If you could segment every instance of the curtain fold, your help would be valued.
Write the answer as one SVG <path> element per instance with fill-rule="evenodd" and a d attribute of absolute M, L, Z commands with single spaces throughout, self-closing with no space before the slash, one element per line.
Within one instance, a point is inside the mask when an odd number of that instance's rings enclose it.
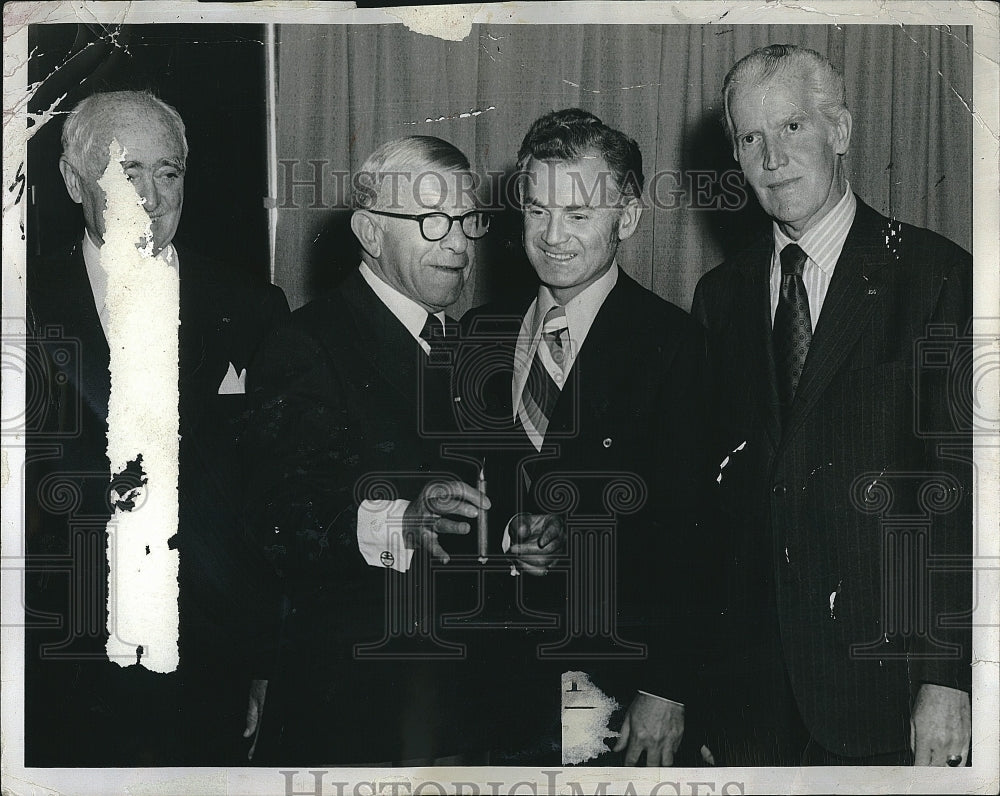
<path fill-rule="evenodd" d="M 637 234 L 619 250 L 622 268 L 661 296 L 687 309 L 699 277 L 730 254 L 762 220 L 754 199 L 738 201 L 746 195 L 721 124 L 721 83 L 730 66 L 755 47 L 778 42 L 805 45 L 827 55 L 844 73 L 855 129 L 846 165 L 853 188 L 876 209 L 942 233 L 966 248 L 971 247 L 972 91 L 971 28 L 881 26 L 477 25 L 463 42 L 448 42 L 411 32 L 401 25 L 310 26 L 278 26 L 278 199 L 276 278 L 294 307 L 307 302 L 357 264 L 359 256 L 348 225 L 349 177 L 380 142 L 407 134 L 432 134 L 450 141 L 466 153 L 480 174 L 511 172 L 519 143 L 533 120 L 549 110 L 573 106 L 585 108 L 638 140 L 647 179 L 647 206 Z M 524 259 L 516 210 L 509 207 L 480 247 L 476 268 L 453 315 L 491 299 L 512 285 L 530 283 L 531 273 Z M 323 172 L 321 197 L 309 184 L 289 190 L 289 168 L 299 182 L 314 178 L 312 160 Z"/>

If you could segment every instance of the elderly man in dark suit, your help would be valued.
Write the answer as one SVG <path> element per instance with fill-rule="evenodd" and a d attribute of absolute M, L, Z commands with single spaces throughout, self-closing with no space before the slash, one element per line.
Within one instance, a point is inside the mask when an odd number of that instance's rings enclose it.
<path fill-rule="evenodd" d="M 77 104 L 64 125 L 60 166 L 68 192 L 82 206 L 85 233 L 66 253 L 28 263 L 27 306 L 31 356 L 43 377 L 29 384 L 27 403 L 43 408 L 44 423 L 28 434 L 26 475 L 27 609 L 30 615 L 52 614 L 55 623 L 34 622 L 26 637 L 26 760 L 29 765 L 147 765 L 237 762 L 236 748 L 226 749 L 227 726 L 238 726 L 245 684 L 234 683 L 232 659 L 245 658 L 257 603 L 247 586 L 261 577 L 250 545 L 242 545 L 239 521 L 242 469 L 235 449 L 245 410 L 241 377 L 266 331 L 289 310 L 281 291 L 172 243 L 182 211 L 187 146 L 183 122 L 176 110 L 145 91 L 96 94 Z M 126 151 L 120 167 L 136 189 L 150 220 L 151 254 L 179 271 L 179 521 L 173 545 L 179 550 L 180 662 L 178 674 L 154 674 L 132 661 L 110 663 L 105 652 L 108 614 L 106 528 L 116 500 L 141 483 L 139 471 L 116 473 L 113 488 L 108 454 L 108 406 L 112 383 L 108 335 L 108 272 L 100 257 L 110 221 L 105 218 L 105 193 L 98 180 L 108 166 L 112 138 Z M 199 726 L 198 742 L 189 744 L 194 735 L 182 727 Z"/>
<path fill-rule="evenodd" d="M 517 157 L 524 247 L 540 282 L 533 294 L 475 309 L 462 318 L 464 351 L 454 379 L 465 430 L 480 432 L 493 502 L 490 556 L 506 548 L 525 556 L 527 577 L 511 579 L 507 603 L 517 609 L 501 635 L 520 650 L 521 663 L 505 673 L 532 696 L 498 707 L 518 731 L 533 725 L 541 741 L 509 734 L 511 762 L 552 762 L 550 747 L 559 748 L 561 672 L 580 671 L 625 707 L 616 762 L 672 765 L 696 691 L 693 682 L 700 644 L 692 634 L 706 590 L 699 575 L 710 559 L 696 550 L 711 541 L 702 498 L 711 484 L 704 410 L 704 334 L 688 314 L 643 288 L 618 265 L 619 245 L 633 235 L 642 217 L 642 158 L 636 142 L 583 109 L 566 109 L 541 116 L 526 134 Z M 529 613 L 548 613 L 548 621 L 532 622 Z M 501 582 L 490 596 L 503 602 Z M 597 764 L 616 760 L 608 753 Z"/>
<path fill-rule="evenodd" d="M 430 366 L 451 357 L 456 325 L 444 313 L 459 297 L 473 263 L 473 243 L 486 233 L 489 220 L 469 191 L 472 175 L 467 157 L 448 142 L 429 136 L 413 136 L 386 142 L 368 157 L 356 176 L 352 228 L 361 248 L 361 264 L 335 290 L 298 310 L 261 352 L 250 380 L 253 409 L 247 454 L 253 464 L 247 518 L 284 583 L 287 606 L 282 644 L 273 676 L 258 685 L 257 706 L 265 693 L 264 713 L 251 716 L 248 725 L 279 760 L 344 764 L 416 764 L 474 762 L 469 754 L 481 748 L 472 729 L 490 726 L 481 719 L 467 726 L 457 719 L 480 684 L 463 684 L 467 669 L 462 643 L 443 639 L 439 620 L 447 589 L 442 576 L 455 543 L 489 500 L 469 482 L 475 475 L 445 454 L 444 441 L 453 425 L 447 368 Z"/>
<path fill-rule="evenodd" d="M 736 158 L 773 224 L 750 249 L 706 274 L 697 287 L 693 311 L 707 329 L 714 374 L 714 413 L 720 429 L 718 502 L 734 535 L 732 553 L 734 593 L 731 666 L 718 680 L 731 685 L 721 704 L 722 736 L 711 748 L 727 764 L 960 764 L 968 759 L 970 739 L 971 481 L 969 418 L 949 407 L 948 355 L 961 362 L 962 337 L 970 332 L 972 277 L 970 256 L 936 233 L 884 218 L 851 192 L 843 164 L 853 133 L 842 77 L 823 56 L 796 46 L 775 45 L 756 50 L 734 66 L 723 85 L 726 121 Z M 922 339 L 945 349 L 945 366 L 930 368 L 920 356 Z"/>

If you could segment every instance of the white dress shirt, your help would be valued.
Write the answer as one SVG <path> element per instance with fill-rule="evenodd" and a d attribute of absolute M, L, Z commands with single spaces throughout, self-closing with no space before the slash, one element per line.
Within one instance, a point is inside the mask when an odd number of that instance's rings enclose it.
<path fill-rule="evenodd" d="M 422 306 L 390 285 L 374 273 L 366 263 L 362 262 L 359 268 L 362 277 L 380 300 L 403 325 L 425 352 L 430 354 L 430 344 L 419 336 L 429 313 Z M 444 312 L 440 311 L 433 314 L 441 323 L 444 329 Z"/>
<path fill-rule="evenodd" d="M 832 209 L 797 241 L 786 236 L 777 223 L 773 223 L 774 246 L 771 263 L 770 278 L 771 317 L 773 325 L 781 290 L 781 274 L 780 253 L 785 246 L 796 242 L 808 257 L 803 272 L 803 280 L 808 298 L 812 328 L 815 330 L 836 265 L 853 222 L 856 210 L 856 199 L 848 183 L 844 195 Z"/>

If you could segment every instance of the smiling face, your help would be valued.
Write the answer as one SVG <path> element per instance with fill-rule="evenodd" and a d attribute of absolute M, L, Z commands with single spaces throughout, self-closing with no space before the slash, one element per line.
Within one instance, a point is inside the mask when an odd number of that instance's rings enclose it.
<path fill-rule="evenodd" d="M 470 243 L 457 220 L 453 222 L 447 235 L 439 241 L 428 241 L 422 236 L 418 220 L 382 216 L 358 210 L 352 219 L 352 226 L 367 254 L 365 260 L 375 273 L 387 283 L 432 313 L 444 310 L 458 299 L 463 289 L 471 267 Z M 460 216 L 476 208 L 474 197 L 469 192 L 470 172 L 444 170 L 435 171 L 429 166 L 411 179 L 401 178 L 391 200 L 377 204 L 375 209 L 385 209 L 395 213 L 418 215 L 439 211 L 452 216 Z"/>
<path fill-rule="evenodd" d="M 575 161 L 540 161 L 532 158 L 526 163 L 521 200 L 523 208 L 523 240 L 526 253 L 541 282 L 549 287 L 558 302 L 565 304 L 608 271 L 614 261 L 619 243 L 634 233 L 641 215 L 641 208 L 637 199 L 626 199 L 619 194 L 611 171 L 603 157 L 594 153 Z"/>
<path fill-rule="evenodd" d="M 118 122 L 112 129 L 102 131 L 89 154 L 95 161 L 78 170 L 64 159 L 59 163 L 67 188 L 73 200 L 82 205 L 87 230 L 98 245 L 103 244 L 105 229 L 104 212 L 106 205 L 105 193 L 97 181 L 105 170 L 110 141 L 115 138 L 126 154 L 121 167 L 144 202 L 144 208 L 150 217 L 155 254 L 166 247 L 175 235 L 182 211 L 184 183 L 184 147 L 178 131 L 159 113 L 138 109 L 135 114 Z"/>
<path fill-rule="evenodd" d="M 830 211 L 843 196 L 847 187 L 840 156 L 846 153 L 850 142 L 851 116 L 844 108 L 834 124 L 819 109 L 816 96 L 800 76 L 779 74 L 759 85 L 736 89 L 729 105 L 730 120 L 734 129 L 734 154 L 765 211 L 776 220 L 788 236 L 796 240 Z"/>

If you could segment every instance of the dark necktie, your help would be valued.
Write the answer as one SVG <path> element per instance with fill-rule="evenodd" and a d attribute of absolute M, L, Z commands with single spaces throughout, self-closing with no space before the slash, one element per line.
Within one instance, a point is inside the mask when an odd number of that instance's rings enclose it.
<path fill-rule="evenodd" d="M 812 336 L 812 327 L 807 293 L 802 276 L 807 256 L 797 244 L 791 243 L 784 247 L 780 254 L 782 277 L 780 294 L 773 327 L 773 340 L 778 392 L 784 414 L 791 404 L 800 379 Z"/>
<path fill-rule="evenodd" d="M 419 369 L 418 384 L 419 393 L 417 409 L 419 414 L 421 431 L 435 430 L 452 432 L 456 429 L 451 388 L 455 337 L 458 331 L 453 323 L 444 323 L 436 316 L 428 314 L 419 337 L 430 345 L 430 353 L 417 364 Z"/>
<path fill-rule="evenodd" d="M 420 334 L 421 339 L 427 342 L 430 347 L 430 355 L 432 362 L 437 362 L 445 356 L 446 348 L 445 338 L 446 332 L 444 324 L 438 317 L 428 313 L 428 314 Z"/>

